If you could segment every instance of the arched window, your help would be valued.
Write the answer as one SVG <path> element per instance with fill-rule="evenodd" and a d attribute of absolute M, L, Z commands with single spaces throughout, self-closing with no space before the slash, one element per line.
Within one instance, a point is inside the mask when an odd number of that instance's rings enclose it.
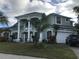
<path fill-rule="evenodd" d="M 22 24 L 26 25 L 24 26 L 27 27 L 28 25 L 28 20 L 26 19 L 21 19 Z"/>
<path fill-rule="evenodd" d="M 57 24 L 61 24 L 61 17 L 59 16 L 57 16 Z"/>
<path fill-rule="evenodd" d="M 31 24 L 34 24 L 39 22 L 39 19 L 37 18 L 31 18 Z"/>
<path fill-rule="evenodd" d="M 38 20 L 38 18 L 31 18 L 31 20 Z"/>

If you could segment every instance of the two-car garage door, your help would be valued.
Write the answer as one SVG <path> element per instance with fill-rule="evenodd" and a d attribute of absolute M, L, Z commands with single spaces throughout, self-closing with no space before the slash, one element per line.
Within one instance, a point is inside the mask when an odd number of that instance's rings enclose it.
<path fill-rule="evenodd" d="M 72 33 L 68 32 L 59 32 L 58 31 L 57 36 L 56 40 L 57 38 L 56 42 L 59 43 L 66 43 L 66 38 Z"/>

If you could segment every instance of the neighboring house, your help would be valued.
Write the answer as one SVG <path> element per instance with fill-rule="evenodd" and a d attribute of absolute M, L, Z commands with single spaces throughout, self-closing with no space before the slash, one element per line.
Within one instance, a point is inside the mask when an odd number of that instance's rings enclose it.
<path fill-rule="evenodd" d="M 0 28 L 0 38 L 3 37 L 7 39 L 8 41 L 10 37 L 10 32 L 9 28 Z"/>
<path fill-rule="evenodd" d="M 2 37 L 6 38 L 8 40 L 10 37 L 10 32 L 8 24 L 7 18 L 8 17 L 4 16 L 4 13 L 0 11 L 0 39 L 1 41 Z"/>
<path fill-rule="evenodd" d="M 37 19 L 38 20 L 42 19 L 42 17 L 43 13 L 34 12 L 32 13 L 26 14 L 19 16 L 16 17 L 18 20 L 16 24 L 10 28 L 11 32 L 11 35 L 15 36 L 13 37 L 13 41 L 20 42 L 20 41 L 23 42 L 30 42 L 31 41 L 32 43 L 33 40 L 31 36 L 33 35 L 37 35 L 37 31 L 36 30 L 32 25 L 30 20 Z M 57 35 L 56 39 L 57 38 L 56 42 L 59 43 L 65 43 L 65 39 L 71 34 L 73 33 L 73 22 L 70 20 L 71 18 L 60 15 L 53 13 L 47 16 L 48 21 L 48 25 L 49 24 L 52 26 L 54 24 L 60 25 L 58 26 L 60 27 L 58 31 Z M 53 35 L 55 34 L 53 28 L 51 27 L 48 28 L 43 31 L 43 39 L 44 39 L 48 41 L 48 38 L 46 38 L 50 35 L 54 36 Z M 42 40 L 39 41 L 42 42 Z"/>

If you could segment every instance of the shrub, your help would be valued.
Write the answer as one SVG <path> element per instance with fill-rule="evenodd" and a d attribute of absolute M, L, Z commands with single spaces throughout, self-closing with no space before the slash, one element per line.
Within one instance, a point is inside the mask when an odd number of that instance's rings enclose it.
<path fill-rule="evenodd" d="M 56 43 L 55 40 L 55 36 L 49 36 L 48 39 L 48 43 Z"/>
<path fill-rule="evenodd" d="M 47 43 L 47 40 L 45 39 L 42 40 L 43 43 Z"/>
<path fill-rule="evenodd" d="M 0 42 L 6 42 L 8 40 L 4 37 L 0 37 Z"/>

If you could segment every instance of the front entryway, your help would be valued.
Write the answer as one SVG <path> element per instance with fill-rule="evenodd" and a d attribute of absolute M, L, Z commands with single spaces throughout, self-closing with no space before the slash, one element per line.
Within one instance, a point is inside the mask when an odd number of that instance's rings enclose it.
<path fill-rule="evenodd" d="M 52 35 L 52 31 L 48 31 L 47 34 L 47 38 L 49 43 L 55 43 L 55 37 L 56 36 Z"/>

